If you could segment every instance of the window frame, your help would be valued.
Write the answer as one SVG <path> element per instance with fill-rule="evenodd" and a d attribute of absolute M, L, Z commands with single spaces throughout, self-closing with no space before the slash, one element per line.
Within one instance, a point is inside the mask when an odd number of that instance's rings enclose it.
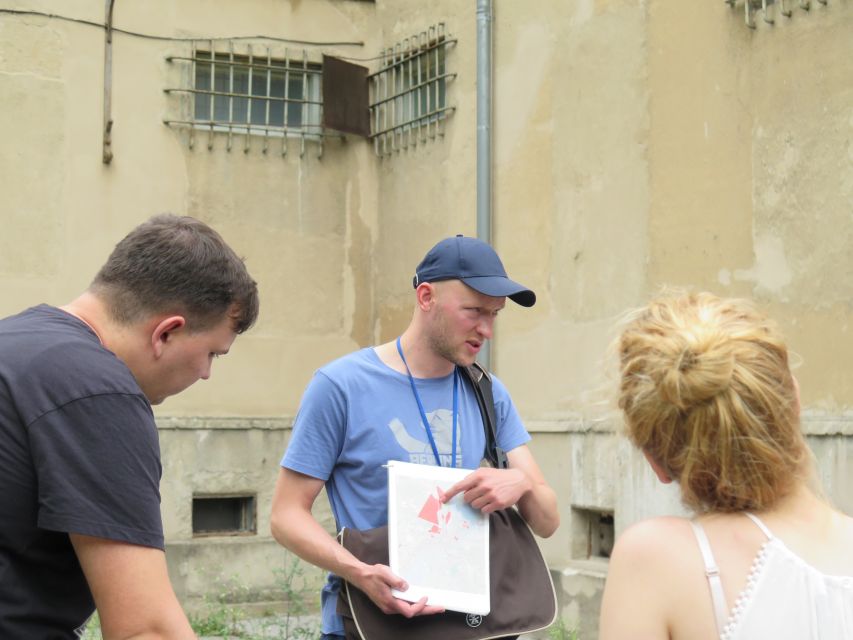
<path fill-rule="evenodd" d="M 261 135 L 282 136 L 322 136 L 322 64 L 307 61 L 307 55 L 296 61 L 288 57 L 254 56 L 250 49 L 248 55 L 218 52 L 212 48 L 208 50 L 195 50 L 192 59 L 192 91 L 191 120 L 197 129 Z M 254 93 L 253 79 L 259 75 L 266 78 L 265 93 Z M 272 103 L 282 103 L 280 123 L 271 121 Z M 273 73 L 281 76 L 282 94 L 274 94 L 272 90 Z M 245 77 L 246 92 L 235 91 L 235 78 L 239 72 L 241 81 Z M 301 95 L 298 99 L 291 96 L 291 87 L 301 80 Z M 213 85 L 211 90 L 209 82 L 201 88 L 198 79 L 207 74 L 208 69 Z M 263 123 L 255 120 L 255 106 L 260 104 L 264 114 Z M 295 104 L 300 110 L 299 122 L 294 125 L 290 122 Z M 219 105 L 227 105 L 227 117 L 218 114 Z M 200 118 L 200 109 L 208 109 L 210 118 Z M 246 119 L 235 117 L 235 110 L 246 114 Z M 199 106 L 199 95 L 207 98 L 204 105 Z M 228 87 L 221 88 L 222 80 L 227 81 Z M 218 72 L 223 68 L 228 69 L 227 73 Z"/>
<path fill-rule="evenodd" d="M 251 536 L 257 535 L 257 495 L 253 493 L 194 493 L 192 497 L 191 514 L 191 529 L 193 538 L 220 537 Z M 239 511 L 239 524 L 237 528 L 202 529 L 196 521 L 202 504 L 222 503 L 231 501 L 236 502 L 236 506 Z M 211 514 L 205 514 L 205 519 L 209 518 Z"/>

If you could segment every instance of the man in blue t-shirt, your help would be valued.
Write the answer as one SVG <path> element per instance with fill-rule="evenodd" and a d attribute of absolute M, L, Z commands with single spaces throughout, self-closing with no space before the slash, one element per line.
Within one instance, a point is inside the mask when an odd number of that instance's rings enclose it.
<path fill-rule="evenodd" d="M 465 468 L 475 470 L 447 492 L 447 499 L 462 491 L 465 501 L 486 513 L 515 505 L 536 534 L 550 537 L 560 523 L 555 499 L 526 443 L 530 438 L 503 383 L 493 377 L 498 447 L 507 452 L 508 469 L 479 467 L 484 456 L 485 433 L 474 391 L 458 377 L 456 366 L 471 366 L 484 343 L 492 336 L 493 324 L 507 297 L 526 308 L 535 304 L 535 292 L 509 279 L 497 254 L 487 243 L 458 235 L 440 242 L 430 250 L 417 268 L 413 283 L 417 296 L 412 322 L 399 338 L 377 347 L 364 349 L 340 358 L 317 371 L 305 393 L 295 423 L 292 439 L 283 458 L 273 500 L 272 531 L 278 541 L 304 559 L 331 572 L 322 594 L 323 637 L 333 639 L 344 635 L 343 621 L 335 612 L 341 577 L 362 590 L 385 612 L 413 616 L 440 612 L 423 599 L 413 604 L 393 596 L 390 589 L 406 590 L 406 582 L 383 565 L 366 565 L 341 547 L 312 516 L 311 508 L 324 484 L 338 528 L 368 529 L 387 524 L 387 473 L 383 466 L 390 460 Z"/>

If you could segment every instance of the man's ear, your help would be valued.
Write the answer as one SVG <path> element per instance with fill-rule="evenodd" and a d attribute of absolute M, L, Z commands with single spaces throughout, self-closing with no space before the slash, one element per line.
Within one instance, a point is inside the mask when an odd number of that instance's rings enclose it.
<path fill-rule="evenodd" d="M 432 283 L 421 283 L 416 290 L 417 302 L 419 307 L 424 311 L 428 311 L 434 302 L 435 301 L 436 289 Z"/>
<path fill-rule="evenodd" d="M 647 461 L 658 478 L 662 483 L 667 484 L 671 483 L 673 480 L 670 475 L 661 464 L 656 461 L 648 452 L 643 451 L 643 454 Z"/>
<path fill-rule="evenodd" d="M 157 323 L 153 329 L 151 336 L 151 342 L 155 358 L 160 358 L 164 350 L 168 343 L 172 338 L 173 333 L 185 327 L 186 321 L 184 317 L 179 315 L 165 317 Z"/>

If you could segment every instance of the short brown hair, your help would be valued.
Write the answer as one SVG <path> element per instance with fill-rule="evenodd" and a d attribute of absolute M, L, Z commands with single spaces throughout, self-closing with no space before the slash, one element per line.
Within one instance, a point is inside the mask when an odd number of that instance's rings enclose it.
<path fill-rule="evenodd" d="M 204 223 L 191 217 L 164 214 L 153 217 L 133 230 L 119 242 L 89 288 L 106 302 L 111 315 L 118 323 L 131 324 L 154 313 L 171 312 L 185 314 L 190 331 L 204 331 L 219 322 L 225 314 L 230 314 L 236 333 L 247 331 L 257 318 L 259 307 L 257 284 L 250 276 L 242 259 L 230 248 L 216 231 Z"/>
<path fill-rule="evenodd" d="M 621 379 L 619 405 L 623 409 L 630 439 L 680 483 L 684 504 L 698 511 L 720 511 L 761 510 L 772 505 L 788 493 L 803 473 L 808 450 L 800 431 L 797 393 L 789 365 L 787 348 L 777 327 L 748 301 L 719 298 L 709 293 L 689 294 L 680 292 L 662 296 L 633 315 L 618 340 Z"/>

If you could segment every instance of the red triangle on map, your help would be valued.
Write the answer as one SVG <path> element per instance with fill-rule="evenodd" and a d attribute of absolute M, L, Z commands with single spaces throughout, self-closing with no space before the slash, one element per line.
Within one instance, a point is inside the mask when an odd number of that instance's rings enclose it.
<path fill-rule="evenodd" d="M 434 496 L 431 494 L 424 504 L 419 514 L 419 518 L 423 519 L 434 524 L 439 524 L 438 519 L 438 512 L 441 506 L 441 502 Z"/>

